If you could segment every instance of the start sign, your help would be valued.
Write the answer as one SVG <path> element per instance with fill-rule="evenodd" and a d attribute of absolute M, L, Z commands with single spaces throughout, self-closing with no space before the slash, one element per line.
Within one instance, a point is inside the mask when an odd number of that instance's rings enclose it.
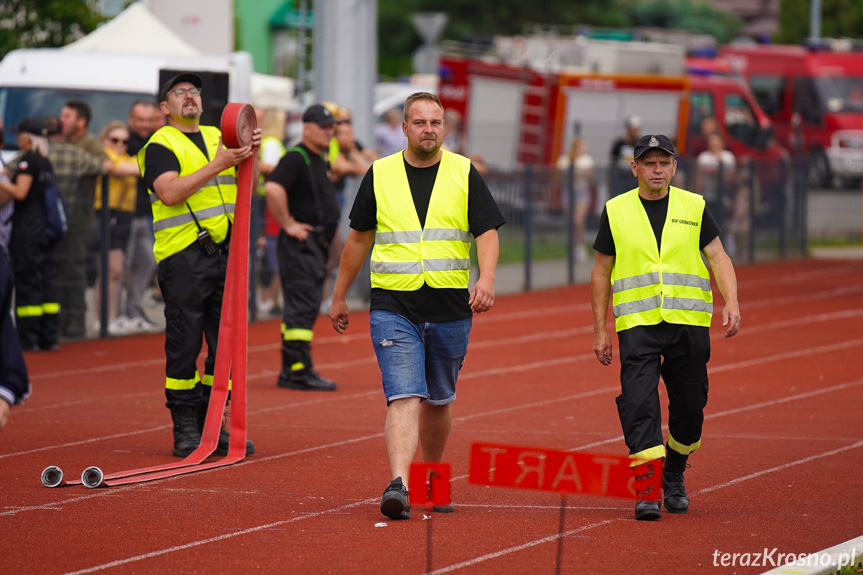
<path fill-rule="evenodd" d="M 643 500 L 659 500 L 662 475 L 662 459 L 638 463 L 625 456 L 594 454 L 495 444 L 473 443 L 471 450 L 469 480 L 472 484 L 552 491 L 567 494 L 579 494 L 631 498 Z"/>

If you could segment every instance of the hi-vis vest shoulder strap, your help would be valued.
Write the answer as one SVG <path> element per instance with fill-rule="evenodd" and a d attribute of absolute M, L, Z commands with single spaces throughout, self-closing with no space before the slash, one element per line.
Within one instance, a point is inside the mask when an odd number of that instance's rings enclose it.
<path fill-rule="evenodd" d="M 217 175 L 189 197 L 185 202 L 172 206 L 165 206 L 153 191 L 148 190 L 153 213 L 155 238 L 154 253 L 157 262 L 187 247 L 197 240 L 198 225 L 209 231 L 214 242 L 219 243 L 226 239 L 229 227 L 229 214 L 234 214 L 237 191 L 235 169 L 230 167 Z M 138 154 L 138 163 L 143 177 L 145 170 L 146 149 L 153 143 L 162 145 L 173 151 L 180 164 L 180 177 L 193 173 L 206 165 L 209 160 L 197 146 L 182 132 L 171 126 L 165 126 L 157 131 Z M 220 132 L 216 127 L 200 126 L 210 159 L 214 158 L 218 149 Z"/>
<path fill-rule="evenodd" d="M 398 291 L 415 291 L 425 283 L 434 288 L 467 289 L 470 265 L 470 235 L 468 221 L 468 185 L 470 162 L 466 157 L 444 151 L 439 166 L 432 192 L 424 229 L 420 225 L 407 177 L 402 151 L 376 161 L 373 165 L 374 192 L 377 204 L 377 224 L 374 247 L 370 264 L 372 287 Z"/>
<path fill-rule="evenodd" d="M 709 273 L 702 259 L 699 244 L 704 204 L 703 197 L 678 188 L 670 188 L 667 217 L 662 232 L 661 251 L 658 250 L 653 231 L 636 189 L 609 200 L 607 204 L 607 213 L 616 251 L 611 277 L 613 294 L 612 301 L 617 332 L 636 326 L 657 324 L 664 320 L 670 323 L 704 326 L 710 325 L 713 308 Z"/>

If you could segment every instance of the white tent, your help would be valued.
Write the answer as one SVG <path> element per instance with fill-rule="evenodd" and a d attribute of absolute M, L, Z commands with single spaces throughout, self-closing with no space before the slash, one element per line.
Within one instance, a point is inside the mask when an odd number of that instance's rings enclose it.
<path fill-rule="evenodd" d="M 65 46 L 64 50 L 83 52 L 104 52 L 113 54 L 124 53 L 181 57 L 206 56 L 202 52 L 187 42 L 157 17 L 141 2 L 135 2 L 114 18 L 86 36 Z M 293 83 L 290 79 L 271 75 L 252 73 L 250 80 L 250 93 L 251 103 L 256 106 L 289 109 L 294 93 Z"/>
<path fill-rule="evenodd" d="M 147 54 L 186 56 L 200 55 L 201 51 L 189 44 L 160 20 L 142 3 L 136 2 L 114 18 L 86 36 L 65 46 L 65 50 L 89 52 L 101 52 Z"/>

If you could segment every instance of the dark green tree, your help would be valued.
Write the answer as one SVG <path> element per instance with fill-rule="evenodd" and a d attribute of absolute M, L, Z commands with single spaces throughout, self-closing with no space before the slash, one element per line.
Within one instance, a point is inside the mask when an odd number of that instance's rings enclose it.
<path fill-rule="evenodd" d="M 662 28 L 707 34 L 716 38 L 718 43 L 725 43 L 737 36 L 742 27 L 741 19 L 728 12 L 716 8 L 706 0 L 637 0 L 626 5 L 623 10 L 629 26 Z"/>
<path fill-rule="evenodd" d="M 94 30 L 103 19 L 95 9 L 93 0 L 1 0 L 0 5 L 0 58 L 12 50 L 18 48 L 49 47 L 60 47 Z"/>
<path fill-rule="evenodd" d="M 821 37 L 834 38 L 847 37 L 859 39 L 863 37 L 863 4 L 858 0 L 821 0 Z M 810 37 L 810 6 L 811 0 L 780 0 L 779 7 L 779 29 L 772 40 L 777 43 L 799 43 L 803 40 Z"/>

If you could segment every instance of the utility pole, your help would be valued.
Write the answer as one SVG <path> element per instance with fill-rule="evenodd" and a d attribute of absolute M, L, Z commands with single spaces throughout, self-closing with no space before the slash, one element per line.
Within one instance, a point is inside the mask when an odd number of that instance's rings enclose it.
<path fill-rule="evenodd" d="M 821 0 L 810 0 L 810 40 L 818 40 L 821 36 Z"/>

